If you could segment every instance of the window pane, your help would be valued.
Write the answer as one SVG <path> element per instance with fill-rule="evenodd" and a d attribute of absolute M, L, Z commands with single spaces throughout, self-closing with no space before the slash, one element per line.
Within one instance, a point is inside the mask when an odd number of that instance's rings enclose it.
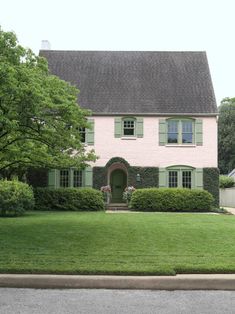
<path fill-rule="evenodd" d="M 68 187 L 69 185 L 69 171 L 67 170 L 60 170 L 60 187 Z"/>
<path fill-rule="evenodd" d="M 178 185 L 178 172 L 176 171 L 169 171 L 169 177 L 168 175 L 169 180 L 168 184 L 169 188 L 176 188 Z"/>
<path fill-rule="evenodd" d="M 182 121 L 182 143 L 193 143 L 193 125 L 192 121 Z"/>
<path fill-rule="evenodd" d="M 125 120 L 123 126 L 123 134 L 126 135 L 132 135 L 133 137 L 134 133 L 135 124 L 133 120 Z"/>
<path fill-rule="evenodd" d="M 185 188 L 190 188 L 190 190 L 192 186 L 191 171 L 183 171 L 182 174 L 182 187 Z"/>
<path fill-rule="evenodd" d="M 78 170 L 74 170 L 74 187 L 82 187 L 82 171 Z"/>
<path fill-rule="evenodd" d="M 182 132 L 185 133 L 192 133 L 192 121 L 182 121 Z"/>
<path fill-rule="evenodd" d="M 178 121 L 168 121 L 168 143 L 178 143 Z"/>
<path fill-rule="evenodd" d="M 168 143 L 178 143 L 178 133 L 168 133 Z"/>
<path fill-rule="evenodd" d="M 191 133 L 182 133 L 182 143 L 193 143 L 193 134 Z"/>

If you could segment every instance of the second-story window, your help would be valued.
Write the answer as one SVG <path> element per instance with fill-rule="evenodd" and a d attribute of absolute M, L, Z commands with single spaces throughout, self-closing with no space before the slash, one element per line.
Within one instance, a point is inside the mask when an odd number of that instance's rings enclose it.
<path fill-rule="evenodd" d="M 178 143 L 178 129 L 179 121 L 171 120 L 169 120 L 168 123 L 168 143 Z"/>
<path fill-rule="evenodd" d="M 181 121 L 182 129 L 182 143 L 185 144 L 189 143 L 193 143 L 193 122 L 189 120 L 187 121 L 188 120 L 183 121 L 185 120 Z"/>
<path fill-rule="evenodd" d="M 194 142 L 194 135 L 193 137 L 194 131 L 194 121 L 189 119 L 183 119 L 179 120 L 173 119 L 169 119 L 167 122 L 167 143 L 170 144 L 193 144 Z"/>
<path fill-rule="evenodd" d="M 132 118 L 125 118 L 123 121 L 123 135 L 126 136 L 135 136 L 135 120 Z"/>

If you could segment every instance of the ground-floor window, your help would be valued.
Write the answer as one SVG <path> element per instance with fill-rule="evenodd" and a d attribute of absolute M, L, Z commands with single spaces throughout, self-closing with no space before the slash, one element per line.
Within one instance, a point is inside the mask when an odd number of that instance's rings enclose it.
<path fill-rule="evenodd" d="M 192 169 L 185 167 L 171 167 L 167 168 L 167 183 L 169 188 L 176 188 L 178 187 L 187 188 L 191 189 L 193 185 L 193 169 Z"/>
<path fill-rule="evenodd" d="M 71 169 L 64 169 L 59 171 L 59 187 L 65 188 L 68 187 L 82 187 L 83 185 L 83 171 L 79 170 Z"/>
<path fill-rule="evenodd" d="M 60 187 L 68 187 L 69 185 L 69 170 L 60 170 Z"/>
<path fill-rule="evenodd" d="M 73 186 L 76 187 L 82 187 L 83 185 L 83 180 L 82 171 L 80 170 L 73 170 Z"/>

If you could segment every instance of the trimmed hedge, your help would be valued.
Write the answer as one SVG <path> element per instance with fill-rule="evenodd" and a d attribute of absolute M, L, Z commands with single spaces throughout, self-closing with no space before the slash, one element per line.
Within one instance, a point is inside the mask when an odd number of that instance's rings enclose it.
<path fill-rule="evenodd" d="M 162 188 L 158 189 L 154 188 L 148 188 L 146 189 L 139 189 L 134 192 L 131 199 L 130 206 L 133 210 L 144 211 L 208 211 L 212 210 L 214 199 L 212 195 L 207 191 L 203 190 L 175 188 Z"/>
<path fill-rule="evenodd" d="M 229 188 L 234 186 L 235 184 L 235 182 L 233 178 L 231 177 L 229 177 L 222 175 L 219 178 L 219 184 L 220 188 Z"/>
<path fill-rule="evenodd" d="M 101 192 L 91 188 L 60 188 L 56 189 L 42 188 L 37 188 L 34 190 L 35 200 L 35 210 L 50 210 L 73 211 L 99 211 L 104 210 L 104 206 L 103 197 Z"/>
<path fill-rule="evenodd" d="M 20 182 L 16 180 L 12 181 L 2 180 L 0 182 L 0 216 L 18 216 L 22 215 L 26 211 L 24 210 L 29 210 L 34 208 L 34 197 L 32 188 L 27 184 L 25 183 Z"/>

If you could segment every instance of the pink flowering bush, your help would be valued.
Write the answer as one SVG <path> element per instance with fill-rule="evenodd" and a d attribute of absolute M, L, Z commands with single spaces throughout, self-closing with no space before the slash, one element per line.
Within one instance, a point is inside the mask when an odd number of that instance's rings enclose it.
<path fill-rule="evenodd" d="M 100 189 L 103 195 L 103 198 L 105 202 L 107 202 L 109 197 L 111 197 L 111 189 L 110 185 L 106 185 L 108 186 L 102 186 Z"/>
<path fill-rule="evenodd" d="M 132 186 L 127 186 L 129 187 L 126 187 L 123 193 L 123 199 L 128 203 L 130 202 L 131 198 L 131 197 L 133 193 L 136 189 Z"/>

